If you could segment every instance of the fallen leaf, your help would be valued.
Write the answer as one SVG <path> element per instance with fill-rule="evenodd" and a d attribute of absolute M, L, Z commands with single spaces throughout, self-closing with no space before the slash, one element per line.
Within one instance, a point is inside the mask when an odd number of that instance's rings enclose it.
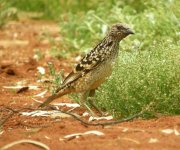
<path fill-rule="evenodd" d="M 64 136 L 64 139 L 68 139 L 79 138 L 81 136 L 92 134 L 99 136 L 103 136 L 104 134 L 105 133 L 95 130 L 90 130 L 92 131 L 88 131 L 83 133 L 77 133 Z"/>
<path fill-rule="evenodd" d="M 125 128 L 121 131 L 124 132 L 126 132 L 130 129 L 126 128 Z"/>
<path fill-rule="evenodd" d="M 113 118 L 113 116 L 99 117 L 94 117 L 90 116 L 89 121 L 90 122 L 91 121 L 98 120 L 96 121 L 101 120 L 112 120 Z"/>
<path fill-rule="evenodd" d="M 76 103 L 53 103 L 53 105 L 60 106 L 72 107 L 75 108 L 80 107 L 80 105 Z"/>
<path fill-rule="evenodd" d="M 8 69 L 6 72 L 6 74 L 11 75 L 12 75 L 12 76 L 16 74 L 14 70 L 12 69 Z"/>
<path fill-rule="evenodd" d="M 4 132 L 4 130 L 0 130 L 0 134 L 1 136 Z"/>
<path fill-rule="evenodd" d="M 42 103 L 42 101 L 40 101 L 34 98 L 32 98 L 35 102 Z"/>
<path fill-rule="evenodd" d="M 161 132 L 166 134 L 170 134 L 174 133 L 174 130 L 172 129 L 163 129 L 165 130 L 161 130 Z"/>
<path fill-rule="evenodd" d="M 44 137 L 47 139 L 51 139 L 51 138 L 45 135 Z"/>
<path fill-rule="evenodd" d="M 69 107 L 76 108 L 80 107 L 80 105 L 76 103 L 54 103 L 51 105 L 56 106 L 64 106 Z M 36 99 L 32 98 L 33 100 L 39 103 L 41 103 L 43 102 Z"/>
<path fill-rule="evenodd" d="M 104 135 L 104 133 L 96 130 L 90 130 L 92 131 L 88 131 L 84 133 L 84 135 L 93 134 L 100 136 Z"/>
<path fill-rule="evenodd" d="M 52 83 L 52 79 L 47 78 L 49 79 L 45 78 L 44 79 L 40 79 L 36 81 L 39 82 L 43 82 L 48 83 Z"/>
<path fill-rule="evenodd" d="M 70 115 L 63 113 L 60 112 L 55 110 L 48 111 L 40 110 L 35 110 L 37 111 L 27 112 L 22 112 L 20 113 L 24 116 L 29 116 L 33 117 L 38 116 L 48 116 L 52 118 L 58 118 L 56 117 L 65 118 L 70 117 Z"/>
<path fill-rule="evenodd" d="M 45 73 L 45 68 L 41 67 L 37 67 L 38 72 L 42 75 L 46 74 Z"/>
<path fill-rule="evenodd" d="M 27 81 L 26 80 L 22 80 L 17 82 L 16 81 L 16 85 L 23 85 L 27 84 Z"/>
<path fill-rule="evenodd" d="M 16 86 L 3 86 L 3 88 L 10 89 L 22 89 L 20 88 L 28 87 L 30 89 L 34 90 L 38 90 L 39 89 L 38 86 L 31 85 L 27 86 L 18 85 Z"/>
<path fill-rule="evenodd" d="M 119 140 L 124 140 L 132 142 L 138 144 L 140 144 L 140 142 L 136 140 L 130 138 L 122 137 L 118 137 Z"/>
<path fill-rule="evenodd" d="M 17 92 L 17 93 L 21 93 L 26 91 L 30 88 L 27 86 L 20 88 Z"/>
<path fill-rule="evenodd" d="M 179 130 L 174 129 L 174 131 L 175 135 L 179 136 L 180 134 L 178 131 Z"/>
<path fill-rule="evenodd" d="M 59 113 L 54 113 L 49 116 L 52 118 L 56 118 L 58 117 L 63 118 L 67 118 L 71 116 L 69 115 L 64 113 L 58 112 Z"/>
<path fill-rule="evenodd" d="M 149 143 L 157 143 L 159 140 L 155 138 L 150 138 L 148 142 Z"/>
<path fill-rule="evenodd" d="M 39 110 L 35 110 L 37 111 L 27 112 L 21 112 L 22 115 L 27 116 L 33 116 L 31 117 L 38 116 L 50 116 L 51 114 L 59 112 L 60 111 L 51 110 L 53 111 L 47 111 Z"/>
<path fill-rule="evenodd" d="M 89 116 L 89 113 L 87 112 L 85 112 L 81 115 L 84 117 Z"/>
<path fill-rule="evenodd" d="M 47 92 L 47 90 L 44 91 L 38 94 L 34 95 L 34 97 L 44 97 L 44 96 Z"/>

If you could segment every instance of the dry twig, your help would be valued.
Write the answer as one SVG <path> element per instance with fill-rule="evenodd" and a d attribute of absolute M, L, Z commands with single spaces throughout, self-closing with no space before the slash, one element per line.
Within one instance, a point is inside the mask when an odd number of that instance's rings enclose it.
<path fill-rule="evenodd" d="M 71 116 L 75 119 L 83 124 L 83 125 L 88 126 L 104 126 L 102 127 L 109 125 L 114 125 L 124 122 L 130 121 L 143 115 L 145 111 L 146 111 L 151 107 L 152 103 L 151 103 L 148 105 L 143 109 L 142 110 L 142 111 L 137 114 L 134 115 L 127 118 L 124 118 L 116 121 L 106 122 L 95 123 L 91 123 L 80 118 L 80 117 L 73 113 L 66 111 L 58 110 L 52 106 L 49 107 L 53 110 L 54 110 L 58 111 L 62 113 L 67 114 Z M 12 111 L 12 113 L 9 113 L 11 114 L 7 116 L 4 120 L 0 122 L 0 126 L 1 126 L 15 113 L 19 113 L 23 110 L 37 110 L 39 109 L 29 108 L 23 108 L 19 110 L 15 110 L 9 107 L 4 107 L 7 109 Z M 26 125 L 22 123 L 22 125 L 26 126 Z M 42 127 L 46 127 L 48 126 L 44 126 Z M 42 110 L 41 108 L 40 110 Z"/>

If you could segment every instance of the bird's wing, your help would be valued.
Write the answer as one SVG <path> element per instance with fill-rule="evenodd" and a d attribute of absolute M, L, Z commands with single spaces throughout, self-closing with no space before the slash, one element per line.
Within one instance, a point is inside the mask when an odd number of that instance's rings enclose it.
<path fill-rule="evenodd" d="M 83 60 L 83 59 L 79 62 L 81 63 L 78 63 L 74 69 L 65 79 L 62 84 L 62 86 L 64 86 L 75 81 L 86 74 L 90 71 L 96 68 L 103 60 L 93 61 L 90 65 L 90 61 L 88 65 L 88 63 L 84 63 Z"/>
<path fill-rule="evenodd" d="M 70 83 L 71 83 L 77 80 L 81 77 L 85 75 L 90 71 L 96 68 L 97 67 L 106 59 L 107 55 L 107 49 L 109 49 L 112 45 L 113 44 L 112 41 L 110 41 L 103 44 L 101 43 L 99 44 L 84 57 L 81 60 L 76 66 L 74 70 L 66 77 L 62 84 L 63 87 Z"/>

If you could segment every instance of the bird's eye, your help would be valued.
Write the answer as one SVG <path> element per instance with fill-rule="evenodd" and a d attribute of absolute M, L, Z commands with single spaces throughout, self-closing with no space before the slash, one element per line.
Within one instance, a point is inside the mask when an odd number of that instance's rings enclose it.
<path fill-rule="evenodd" d="M 121 26 L 117 26 L 117 29 L 120 30 L 121 30 L 122 27 Z"/>

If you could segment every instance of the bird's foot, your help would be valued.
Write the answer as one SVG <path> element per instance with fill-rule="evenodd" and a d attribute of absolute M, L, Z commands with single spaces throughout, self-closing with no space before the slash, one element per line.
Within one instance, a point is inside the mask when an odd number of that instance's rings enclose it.
<path fill-rule="evenodd" d="M 83 105 L 87 110 L 92 117 L 98 117 L 107 116 L 107 113 L 103 112 L 98 108 L 95 106 L 95 107 L 92 105 L 95 110 L 92 110 L 87 104 L 83 104 Z"/>

